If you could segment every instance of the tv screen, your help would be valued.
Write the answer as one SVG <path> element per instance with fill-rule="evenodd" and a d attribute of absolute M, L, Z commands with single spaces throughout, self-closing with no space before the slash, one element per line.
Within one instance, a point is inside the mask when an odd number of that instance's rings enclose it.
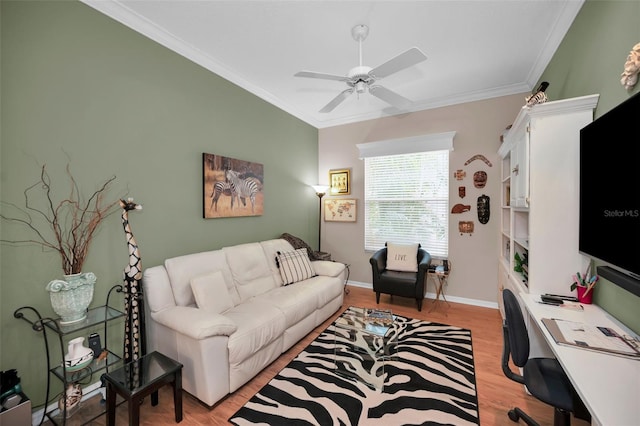
<path fill-rule="evenodd" d="M 640 118 L 640 94 L 639 92 L 580 130 L 580 182 L 579 249 L 582 254 L 601 261 L 636 278 L 640 277 L 640 131 L 637 123 Z"/>

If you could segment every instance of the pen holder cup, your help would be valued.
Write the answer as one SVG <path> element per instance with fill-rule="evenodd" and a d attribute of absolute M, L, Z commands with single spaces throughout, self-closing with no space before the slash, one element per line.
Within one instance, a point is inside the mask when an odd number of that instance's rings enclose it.
<path fill-rule="evenodd" d="M 580 303 L 587 304 L 592 304 L 593 288 L 588 294 L 584 295 L 587 289 L 587 287 L 582 286 L 578 286 L 576 287 L 578 300 Z"/>

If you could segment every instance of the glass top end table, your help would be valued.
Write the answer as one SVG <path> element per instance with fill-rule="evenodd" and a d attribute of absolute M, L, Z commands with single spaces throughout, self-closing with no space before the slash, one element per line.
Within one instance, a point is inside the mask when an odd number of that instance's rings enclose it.
<path fill-rule="evenodd" d="M 335 334 L 334 359 L 336 372 L 341 376 L 357 380 L 376 390 L 382 390 L 386 379 L 385 366 L 386 362 L 393 359 L 397 356 L 397 343 L 398 333 L 396 319 L 389 310 L 382 310 L 358 307 L 350 307 L 333 322 Z"/>

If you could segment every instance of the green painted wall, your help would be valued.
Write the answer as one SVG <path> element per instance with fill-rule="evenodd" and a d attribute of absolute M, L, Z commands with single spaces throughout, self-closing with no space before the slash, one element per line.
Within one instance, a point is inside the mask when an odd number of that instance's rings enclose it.
<path fill-rule="evenodd" d="M 38 179 L 40 165 L 46 163 L 53 180 L 64 194 L 68 189 L 63 170 L 68 162 L 84 193 L 92 193 L 98 184 L 114 174 L 117 178 L 112 197 L 133 196 L 144 208 L 129 215 L 145 268 L 163 263 L 164 258 L 276 237 L 287 231 L 316 245 L 318 200 L 310 185 L 318 182 L 318 130 L 81 3 L 68 1 L 2 1 L 0 5 L 1 21 L 1 102 L 0 167 L 1 200 L 23 206 L 22 191 Z M 18 368 L 25 390 L 36 406 L 44 402 L 46 371 L 42 336 L 32 331 L 27 323 L 13 318 L 14 309 L 26 305 L 34 306 L 45 316 L 53 315 L 44 287 L 50 280 L 61 277 L 58 255 L 33 246 L 0 245 L 0 369 Z M 264 216 L 203 220 L 202 216 L 202 157 L 203 151 L 264 164 Z M 92 306 L 103 305 L 110 286 L 121 283 L 122 271 L 129 261 L 119 211 L 107 219 L 93 243 L 84 271 L 94 271 L 99 279 Z M 2 238 L 26 238 L 23 230 L 3 222 L 0 229 Z M 122 341 L 114 337 L 109 345 L 120 346 Z"/>
<path fill-rule="evenodd" d="M 63 170 L 68 162 L 86 193 L 112 174 L 118 177 L 113 196 L 131 195 L 145 207 L 129 216 L 146 267 L 162 263 L 163 258 L 273 237 L 289 231 L 315 245 L 317 236 L 317 196 L 305 185 L 318 182 L 317 130 L 78 2 L 2 1 L 0 5 L 0 66 L 0 200 L 21 204 L 23 190 L 37 179 L 39 166 L 46 163 L 55 182 L 64 182 Z M 551 100 L 600 93 L 597 117 L 630 96 L 620 85 L 619 77 L 628 52 L 640 39 L 640 1 L 587 1 L 541 79 L 552 83 L 547 91 Z M 52 315 L 44 285 L 60 275 L 58 256 L 33 246 L 22 247 L 0 244 L 0 369 L 18 368 L 25 390 L 35 405 L 44 403 L 45 369 L 41 337 L 30 330 L 29 325 L 12 317 L 15 309 L 26 304 L 38 307 L 44 315 Z M 265 164 L 265 215 L 258 217 L 202 220 L 201 155 L 204 151 Z M 106 220 L 95 241 L 85 267 L 100 277 L 93 305 L 102 304 L 110 287 L 119 283 L 128 255 L 118 214 Z M 640 299 L 605 282 L 596 287 L 596 301 L 635 329 L 640 330 Z M 21 236 L 21 231 L 2 223 L 0 227 L 2 238 Z"/>
<path fill-rule="evenodd" d="M 634 45 L 640 42 L 640 1 L 602 0 L 587 0 L 562 43 L 540 79 L 551 83 L 547 91 L 550 99 L 562 99 L 592 94 L 600 94 L 595 117 L 599 117 L 635 93 L 640 92 L 640 83 L 628 93 L 620 83 L 620 78 L 627 56 Z M 628 292 L 606 280 L 602 280 L 595 288 L 594 301 L 640 335 L 640 298 Z M 638 141 L 628 141 L 633 144 Z"/>

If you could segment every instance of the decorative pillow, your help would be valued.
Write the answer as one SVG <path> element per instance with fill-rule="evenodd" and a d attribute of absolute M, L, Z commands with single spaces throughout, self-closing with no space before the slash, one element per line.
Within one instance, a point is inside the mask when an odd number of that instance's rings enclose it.
<path fill-rule="evenodd" d="M 316 274 L 312 266 L 305 248 L 301 248 L 288 252 L 277 252 L 276 263 L 279 269 L 283 282 L 284 286 L 310 278 L 316 275 Z"/>
<path fill-rule="evenodd" d="M 217 313 L 221 313 L 233 307 L 234 306 L 228 291 L 224 277 L 221 271 L 214 272 L 192 278 L 190 283 L 198 308 Z"/>
<path fill-rule="evenodd" d="M 417 255 L 419 244 L 401 244 L 387 243 L 387 260 L 386 269 L 395 271 L 408 272 L 417 272 L 418 270 Z"/>

